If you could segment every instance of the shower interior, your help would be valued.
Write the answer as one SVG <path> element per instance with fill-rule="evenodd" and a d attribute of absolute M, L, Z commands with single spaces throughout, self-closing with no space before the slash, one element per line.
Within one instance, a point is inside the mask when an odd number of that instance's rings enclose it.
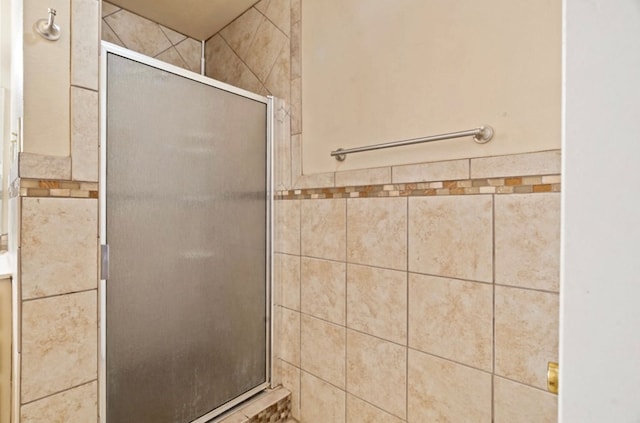
<path fill-rule="evenodd" d="M 271 323 L 270 291 L 271 255 L 271 160 L 272 100 L 230 86 L 103 42 L 101 181 L 101 242 L 106 245 L 101 286 L 102 313 L 101 386 L 101 421 L 205 422 L 270 385 Z"/>

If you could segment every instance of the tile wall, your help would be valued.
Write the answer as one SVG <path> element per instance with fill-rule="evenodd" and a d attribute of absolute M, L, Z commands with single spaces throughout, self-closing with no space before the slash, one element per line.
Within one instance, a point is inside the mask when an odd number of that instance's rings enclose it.
<path fill-rule="evenodd" d="M 206 41 L 206 74 L 211 77 L 262 95 L 273 95 L 290 104 L 291 98 L 291 88 L 290 83 L 292 72 L 292 37 L 299 37 L 299 16 L 293 15 L 290 0 L 262 0 L 216 34 Z"/>
<path fill-rule="evenodd" d="M 112 43 L 194 72 L 200 73 L 201 63 L 201 42 L 172 30 L 166 27 L 107 2 L 102 1 L 102 39 Z"/>
<path fill-rule="evenodd" d="M 546 363 L 558 360 L 558 303 L 560 227 L 560 152 L 551 151 L 518 155 L 399 166 L 336 173 L 323 177 L 329 183 L 312 188 L 295 188 L 277 193 L 275 238 L 277 377 L 293 394 L 292 415 L 304 423 L 335 422 L 428 422 L 547 423 L 556 422 L 557 398 L 546 391 Z"/>
<path fill-rule="evenodd" d="M 275 379 L 293 392 L 292 415 L 303 423 L 328 422 L 421 422 L 430 421 L 516 423 L 520 422 L 556 422 L 556 397 L 546 392 L 546 362 L 557 361 L 558 321 L 560 151 L 555 151 L 304 175 L 300 161 L 301 137 L 300 0 L 263 0 L 207 42 L 207 72 L 212 77 L 263 94 L 273 94 L 283 99 L 277 103 L 276 148 L 275 284 L 277 357 Z M 276 71 L 282 79 L 281 91 L 269 84 L 269 76 L 280 66 L 286 70 L 287 37 L 290 45 L 289 91 L 286 87 L 286 71 Z M 290 21 L 284 20 L 288 6 Z"/>

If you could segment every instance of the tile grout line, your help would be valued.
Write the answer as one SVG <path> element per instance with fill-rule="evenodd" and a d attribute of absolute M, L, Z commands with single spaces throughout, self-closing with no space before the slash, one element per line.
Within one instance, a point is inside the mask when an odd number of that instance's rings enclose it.
<path fill-rule="evenodd" d="M 299 344 L 298 348 L 299 358 L 299 373 L 298 402 L 299 400 L 298 409 L 299 417 L 302 418 L 302 204 L 300 200 L 298 203 L 298 216 L 299 220 L 298 225 L 298 240 L 299 268 L 299 311 L 298 309 L 300 323 L 299 332 Z"/>
<path fill-rule="evenodd" d="M 20 403 L 20 408 L 34 403 L 40 401 L 50 398 L 56 395 L 63 394 L 70 391 L 90 384 L 95 382 L 99 382 L 97 378 L 90 380 L 56 392 L 31 400 L 25 403 Z"/>
<path fill-rule="evenodd" d="M 345 422 L 347 422 L 348 416 L 348 412 L 347 397 L 349 392 L 348 383 L 348 316 L 349 312 L 348 307 L 348 255 L 348 230 L 349 214 L 348 209 L 349 201 L 345 199 L 344 213 L 345 219 L 345 227 L 344 231 L 345 239 L 345 256 L 344 254 L 345 262 L 345 333 L 344 337 L 345 341 L 344 364 L 345 368 L 344 382 L 345 386 Z M 335 172 L 334 174 L 334 186 L 335 184 Z"/>
<path fill-rule="evenodd" d="M 492 359 L 491 392 L 491 421 L 494 422 L 495 418 L 495 371 L 496 343 L 495 339 L 496 327 L 496 318 L 495 314 L 496 294 L 496 238 L 495 234 L 496 224 L 495 225 L 496 217 L 496 198 L 494 194 L 492 197 L 492 277 L 493 281 L 492 292 Z"/>
<path fill-rule="evenodd" d="M 410 302 L 409 279 L 409 258 L 411 245 L 410 244 L 409 228 L 410 218 L 410 199 L 406 198 L 406 224 L 405 228 L 406 234 L 406 266 L 407 270 L 405 274 L 406 290 L 406 332 L 405 365 L 405 417 L 408 422 L 409 416 L 409 329 L 410 331 L 409 325 L 410 313 L 409 306 Z"/>

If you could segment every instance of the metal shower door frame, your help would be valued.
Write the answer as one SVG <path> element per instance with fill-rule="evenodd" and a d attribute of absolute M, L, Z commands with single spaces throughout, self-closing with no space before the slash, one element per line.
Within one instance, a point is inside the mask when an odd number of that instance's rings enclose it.
<path fill-rule="evenodd" d="M 272 299 L 273 287 L 273 198 L 274 192 L 273 179 L 274 100 L 272 96 L 265 97 L 158 60 L 102 40 L 100 52 L 99 114 L 100 118 L 99 171 L 99 245 L 107 245 L 106 222 L 107 200 L 106 196 L 107 106 L 107 69 L 108 55 L 113 54 L 185 78 L 243 97 L 262 103 L 267 106 L 266 162 L 266 223 L 266 273 L 265 277 L 266 301 L 265 307 L 266 313 L 266 357 L 265 382 L 229 402 L 194 420 L 189 423 L 205 423 L 262 391 L 271 385 L 274 363 L 272 358 L 273 354 L 274 313 Z M 99 262 L 99 285 L 98 289 L 99 301 L 99 364 L 98 368 L 99 390 L 98 400 L 99 404 L 99 423 L 107 423 L 106 402 L 107 391 L 106 378 L 106 287 L 107 279 L 103 279 L 103 270 Z"/>

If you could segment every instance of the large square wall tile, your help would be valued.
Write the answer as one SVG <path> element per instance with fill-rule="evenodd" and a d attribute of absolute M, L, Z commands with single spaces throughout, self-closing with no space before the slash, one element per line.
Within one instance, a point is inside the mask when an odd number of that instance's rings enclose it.
<path fill-rule="evenodd" d="M 285 253 L 297 255 L 300 255 L 300 200 L 289 200 L 285 201 L 274 201 L 274 207 L 275 211 L 274 246 L 275 252 Z"/>
<path fill-rule="evenodd" d="M 355 265 L 348 265 L 347 272 L 347 326 L 351 328 L 401 344 L 406 344 L 407 340 L 407 276 L 406 272 Z"/>
<path fill-rule="evenodd" d="M 552 291 L 559 291 L 560 263 L 560 193 L 550 193 L 548 194 L 530 194 L 503 196 L 497 196 L 495 202 L 495 261 L 496 283 Z"/>
<path fill-rule="evenodd" d="M 493 224 L 492 197 L 485 195 L 468 196 L 414 197 L 409 199 L 409 270 L 418 273 L 488 282 L 493 282 Z"/>
<path fill-rule="evenodd" d="M 302 255 L 311 257 L 345 261 L 346 243 L 346 199 L 334 199 L 328 200 L 302 201 L 301 209 L 301 229 Z"/>
<path fill-rule="evenodd" d="M 22 198 L 21 263 L 21 281 L 23 299 L 35 298 L 93 289 L 97 288 L 98 274 L 97 270 L 98 252 L 98 200 L 88 199 Z"/>
<path fill-rule="evenodd" d="M 492 371 L 493 329 L 493 285 L 435 277 L 409 273 L 409 346 L 413 348 L 488 371 Z"/>
<path fill-rule="evenodd" d="M 342 263 L 322 260 L 311 259 L 303 257 L 301 261 L 301 310 L 306 313 L 341 325 L 345 325 L 346 301 L 346 264 Z"/>
<path fill-rule="evenodd" d="M 381 339 L 348 330 L 347 335 L 347 391 L 388 412 L 403 419 L 406 417 L 406 347 L 401 346 Z"/>
<path fill-rule="evenodd" d="M 557 294 L 534 291 L 522 289 L 497 286 L 495 294 L 495 373 L 520 382 L 541 388 L 546 390 L 547 383 L 546 378 L 548 361 L 558 362 L 558 324 L 559 302 Z"/>
<path fill-rule="evenodd" d="M 301 368 L 305 371 L 314 375 L 342 389 L 345 389 L 345 372 L 346 338 L 345 328 L 334 324 L 305 315 L 301 316 Z"/>
<path fill-rule="evenodd" d="M 364 199 L 350 199 L 347 203 L 347 259 L 349 263 L 361 264 L 393 269 L 406 270 L 407 245 L 406 238 L 407 224 L 407 198 L 366 198 Z"/>
<path fill-rule="evenodd" d="M 494 423 L 556 423 L 558 420 L 557 396 L 548 392 L 524 385 L 498 377 L 494 377 Z"/>
<path fill-rule="evenodd" d="M 295 310 L 299 310 L 300 306 L 300 257 L 291 255 L 275 253 L 274 256 L 274 275 L 275 279 L 274 286 L 276 304 Z"/>
<path fill-rule="evenodd" d="M 97 352 L 98 342 L 97 301 L 97 290 L 23 302 L 22 308 L 22 381 L 21 385 L 22 393 L 21 401 L 24 403 L 89 382 L 97 378 Z"/>
<path fill-rule="evenodd" d="M 56 422 L 64 423 L 71 422 L 94 423 L 98 422 L 98 383 L 96 381 L 68 390 L 22 406 L 21 411 L 21 423 L 33 423 Z"/>
<path fill-rule="evenodd" d="M 404 421 L 352 395 L 347 394 L 347 423 L 402 423 Z"/>
<path fill-rule="evenodd" d="M 338 388 L 313 376 L 306 372 L 302 372 L 301 379 L 301 421 L 305 423 L 345 423 L 346 392 Z"/>
<path fill-rule="evenodd" d="M 416 351 L 409 349 L 408 379 L 408 423 L 443 422 L 456 422 L 491 423 L 492 418 L 491 391 L 492 387 L 491 374 L 487 373 Z"/>
<path fill-rule="evenodd" d="M 300 313 L 281 307 L 275 307 L 276 319 L 276 341 L 278 358 L 298 367 L 300 366 Z"/>

